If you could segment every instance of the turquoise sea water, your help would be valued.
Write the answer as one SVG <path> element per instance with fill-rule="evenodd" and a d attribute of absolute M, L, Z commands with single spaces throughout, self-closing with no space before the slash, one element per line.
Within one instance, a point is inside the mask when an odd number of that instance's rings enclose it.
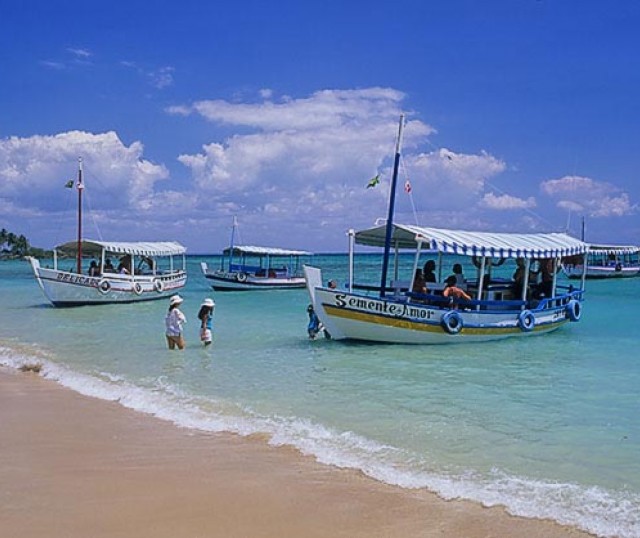
<path fill-rule="evenodd" d="M 184 291 L 187 349 L 183 352 L 166 350 L 162 326 L 168 301 L 60 309 L 49 307 L 25 261 L 0 262 L 0 365 L 42 364 L 42 374 L 72 389 L 170 420 L 184 427 L 246 434 L 265 432 L 273 445 L 291 445 L 327 464 L 359 469 L 375 479 L 408 488 L 427 488 L 447 499 L 466 498 L 488 505 L 504 505 L 513 514 L 535 518 L 548 518 L 604 536 L 640 537 L 640 331 L 635 316 L 640 297 L 640 279 L 588 282 L 583 319 L 551 334 L 475 345 L 427 346 L 377 345 L 307 339 L 306 290 L 247 293 L 214 293 L 198 270 L 200 260 L 216 266 L 215 256 L 188 258 L 189 281 Z M 206 350 L 199 345 L 196 314 L 203 298 L 215 297 L 214 344 Z M 347 255 L 315 256 L 326 278 L 347 279 Z M 373 276 L 379 268 L 379 257 L 361 255 L 357 261 Z"/>

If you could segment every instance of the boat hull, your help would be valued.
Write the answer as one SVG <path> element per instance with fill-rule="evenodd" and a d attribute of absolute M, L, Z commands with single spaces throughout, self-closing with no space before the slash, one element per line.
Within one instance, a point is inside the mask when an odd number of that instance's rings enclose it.
<path fill-rule="evenodd" d="M 307 285 L 314 308 L 320 320 L 333 339 L 349 339 L 383 343 L 410 344 L 442 344 L 478 342 L 547 333 L 555 330 L 571 320 L 572 316 L 567 304 L 558 304 L 539 311 L 505 310 L 482 311 L 470 309 L 455 310 L 411 303 L 399 298 L 379 298 L 318 286 L 321 279 L 320 272 L 314 276 L 307 273 Z M 580 310 L 578 305 L 577 316 L 574 311 L 573 317 L 579 319 Z M 452 317 L 456 324 L 451 324 Z"/>
<path fill-rule="evenodd" d="M 587 265 L 586 274 L 587 279 L 632 278 L 633 277 L 640 276 L 640 266 L 595 266 Z M 583 267 L 584 266 L 578 265 L 570 267 L 563 267 L 564 272 L 569 279 L 582 279 Z"/>
<path fill-rule="evenodd" d="M 111 274 L 98 277 L 92 277 L 75 273 L 41 267 L 38 260 L 31 258 L 30 262 L 34 271 L 35 278 L 46 297 L 53 305 L 59 307 L 140 302 L 161 299 L 176 293 L 186 285 L 186 273 L 182 271 L 172 273 L 168 275 L 136 275 L 132 277 L 128 275 Z"/>

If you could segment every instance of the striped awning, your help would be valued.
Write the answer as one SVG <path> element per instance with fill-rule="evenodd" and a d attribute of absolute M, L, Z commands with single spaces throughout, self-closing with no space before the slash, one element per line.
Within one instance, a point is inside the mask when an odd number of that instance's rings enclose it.
<path fill-rule="evenodd" d="M 634 254 L 640 252 L 640 246 L 622 245 L 611 245 L 589 244 L 589 252 L 593 254 L 600 254 L 607 255 L 611 254 L 615 255 Z"/>
<path fill-rule="evenodd" d="M 101 254 L 102 250 L 115 254 L 126 254 L 148 256 L 166 256 L 184 254 L 187 249 L 178 242 L 111 242 L 88 240 L 82 240 L 81 245 L 83 254 L 97 256 Z M 59 253 L 69 255 L 78 251 L 78 241 L 73 241 L 56 246 L 55 248 Z"/>
<path fill-rule="evenodd" d="M 233 255 L 274 256 L 312 256 L 311 252 L 296 250 L 290 250 L 277 248 L 254 246 L 245 246 L 237 245 L 233 247 Z M 227 248 L 222 252 L 226 255 L 228 255 L 231 249 Z"/>
<path fill-rule="evenodd" d="M 496 233 L 441 229 L 399 224 L 394 224 L 392 232 L 392 248 L 406 248 L 415 249 L 420 242 L 426 248 L 442 253 L 472 256 L 511 258 L 538 258 L 561 257 L 585 253 L 588 248 L 587 244 L 566 234 L 560 233 L 519 234 L 511 233 Z M 355 237 L 356 243 L 364 245 L 383 247 L 385 242 L 386 228 L 384 225 L 356 232 Z"/>

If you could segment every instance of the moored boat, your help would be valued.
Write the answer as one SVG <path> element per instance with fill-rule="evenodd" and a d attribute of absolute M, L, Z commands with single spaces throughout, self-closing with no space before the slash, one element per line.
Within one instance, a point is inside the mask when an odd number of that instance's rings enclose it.
<path fill-rule="evenodd" d="M 111 242 L 84 240 L 79 244 L 75 241 L 54 247 L 53 268 L 42 267 L 38 259 L 29 258 L 37 281 L 49 301 L 55 306 L 76 306 L 96 304 L 125 303 L 159 299 L 176 293 L 186 285 L 187 276 L 186 271 L 185 248 L 177 242 Z M 83 254 L 78 272 L 77 255 L 80 250 Z M 118 260 L 119 270 L 110 263 L 112 258 Z M 68 262 L 72 267 L 62 268 Z"/>
<path fill-rule="evenodd" d="M 234 218 L 230 246 L 224 250 L 219 269 L 211 269 L 206 262 L 201 262 L 201 269 L 204 275 L 210 282 L 213 289 L 219 291 L 238 291 L 305 288 L 305 281 L 302 269 L 301 259 L 311 256 L 311 252 L 268 247 L 234 245 L 234 239 L 237 223 Z"/>
<path fill-rule="evenodd" d="M 80 158 L 76 186 L 78 193 L 78 215 L 77 240 L 54 247 L 53 267 L 43 267 L 37 258 L 28 257 L 38 283 L 48 300 L 55 306 L 75 306 L 101 304 L 137 302 L 162 298 L 175 293 L 186 285 L 186 249 L 178 242 L 113 242 L 82 239 L 82 196 L 84 188 L 81 159 Z M 112 259 L 117 260 L 118 266 L 113 266 Z M 73 187 L 73 181 L 69 181 L 69 187 Z"/>
<path fill-rule="evenodd" d="M 557 279 L 562 259 L 569 256 L 586 256 L 587 246 L 584 242 L 562 233 L 536 234 L 486 233 L 439 229 L 393 223 L 393 209 L 399 162 L 403 123 L 401 117 L 389 203 L 389 212 L 386 224 L 357 232 L 349 231 L 349 282 L 343 290 L 325 284 L 320 268 L 305 266 L 307 286 L 315 312 L 333 339 L 351 339 L 377 342 L 411 344 L 433 344 L 482 341 L 550 332 L 571 321 L 577 321 L 581 318 L 584 289 L 584 275 L 579 286 L 565 285 Z M 354 243 L 383 248 L 382 266 L 379 284 L 355 282 L 354 262 Z M 444 269 L 453 269 L 462 259 L 475 269 L 475 275 L 469 280 L 448 277 L 446 285 L 442 279 Z M 402 268 L 400 252 L 407 249 L 415 250 L 413 262 Z M 428 259 L 424 267 L 433 281 L 422 282 L 423 251 L 428 252 Z M 391 248 L 395 250 L 394 279 L 388 279 Z"/>
<path fill-rule="evenodd" d="M 628 245 L 613 245 L 589 244 L 586 267 L 580 258 L 564 260 L 562 268 L 568 278 L 575 279 L 581 278 L 584 272 L 586 279 L 601 279 L 634 277 L 640 275 L 640 247 Z"/>

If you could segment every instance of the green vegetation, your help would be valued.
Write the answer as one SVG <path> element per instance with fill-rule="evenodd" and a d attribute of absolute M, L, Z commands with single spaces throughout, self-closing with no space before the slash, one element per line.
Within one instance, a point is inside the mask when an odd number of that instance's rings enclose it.
<path fill-rule="evenodd" d="M 0 259 L 15 258 L 20 258 L 25 256 L 44 257 L 50 256 L 52 252 L 39 248 L 30 246 L 28 239 L 23 235 L 17 235 L 3 228 L 0 231 Z"/>

